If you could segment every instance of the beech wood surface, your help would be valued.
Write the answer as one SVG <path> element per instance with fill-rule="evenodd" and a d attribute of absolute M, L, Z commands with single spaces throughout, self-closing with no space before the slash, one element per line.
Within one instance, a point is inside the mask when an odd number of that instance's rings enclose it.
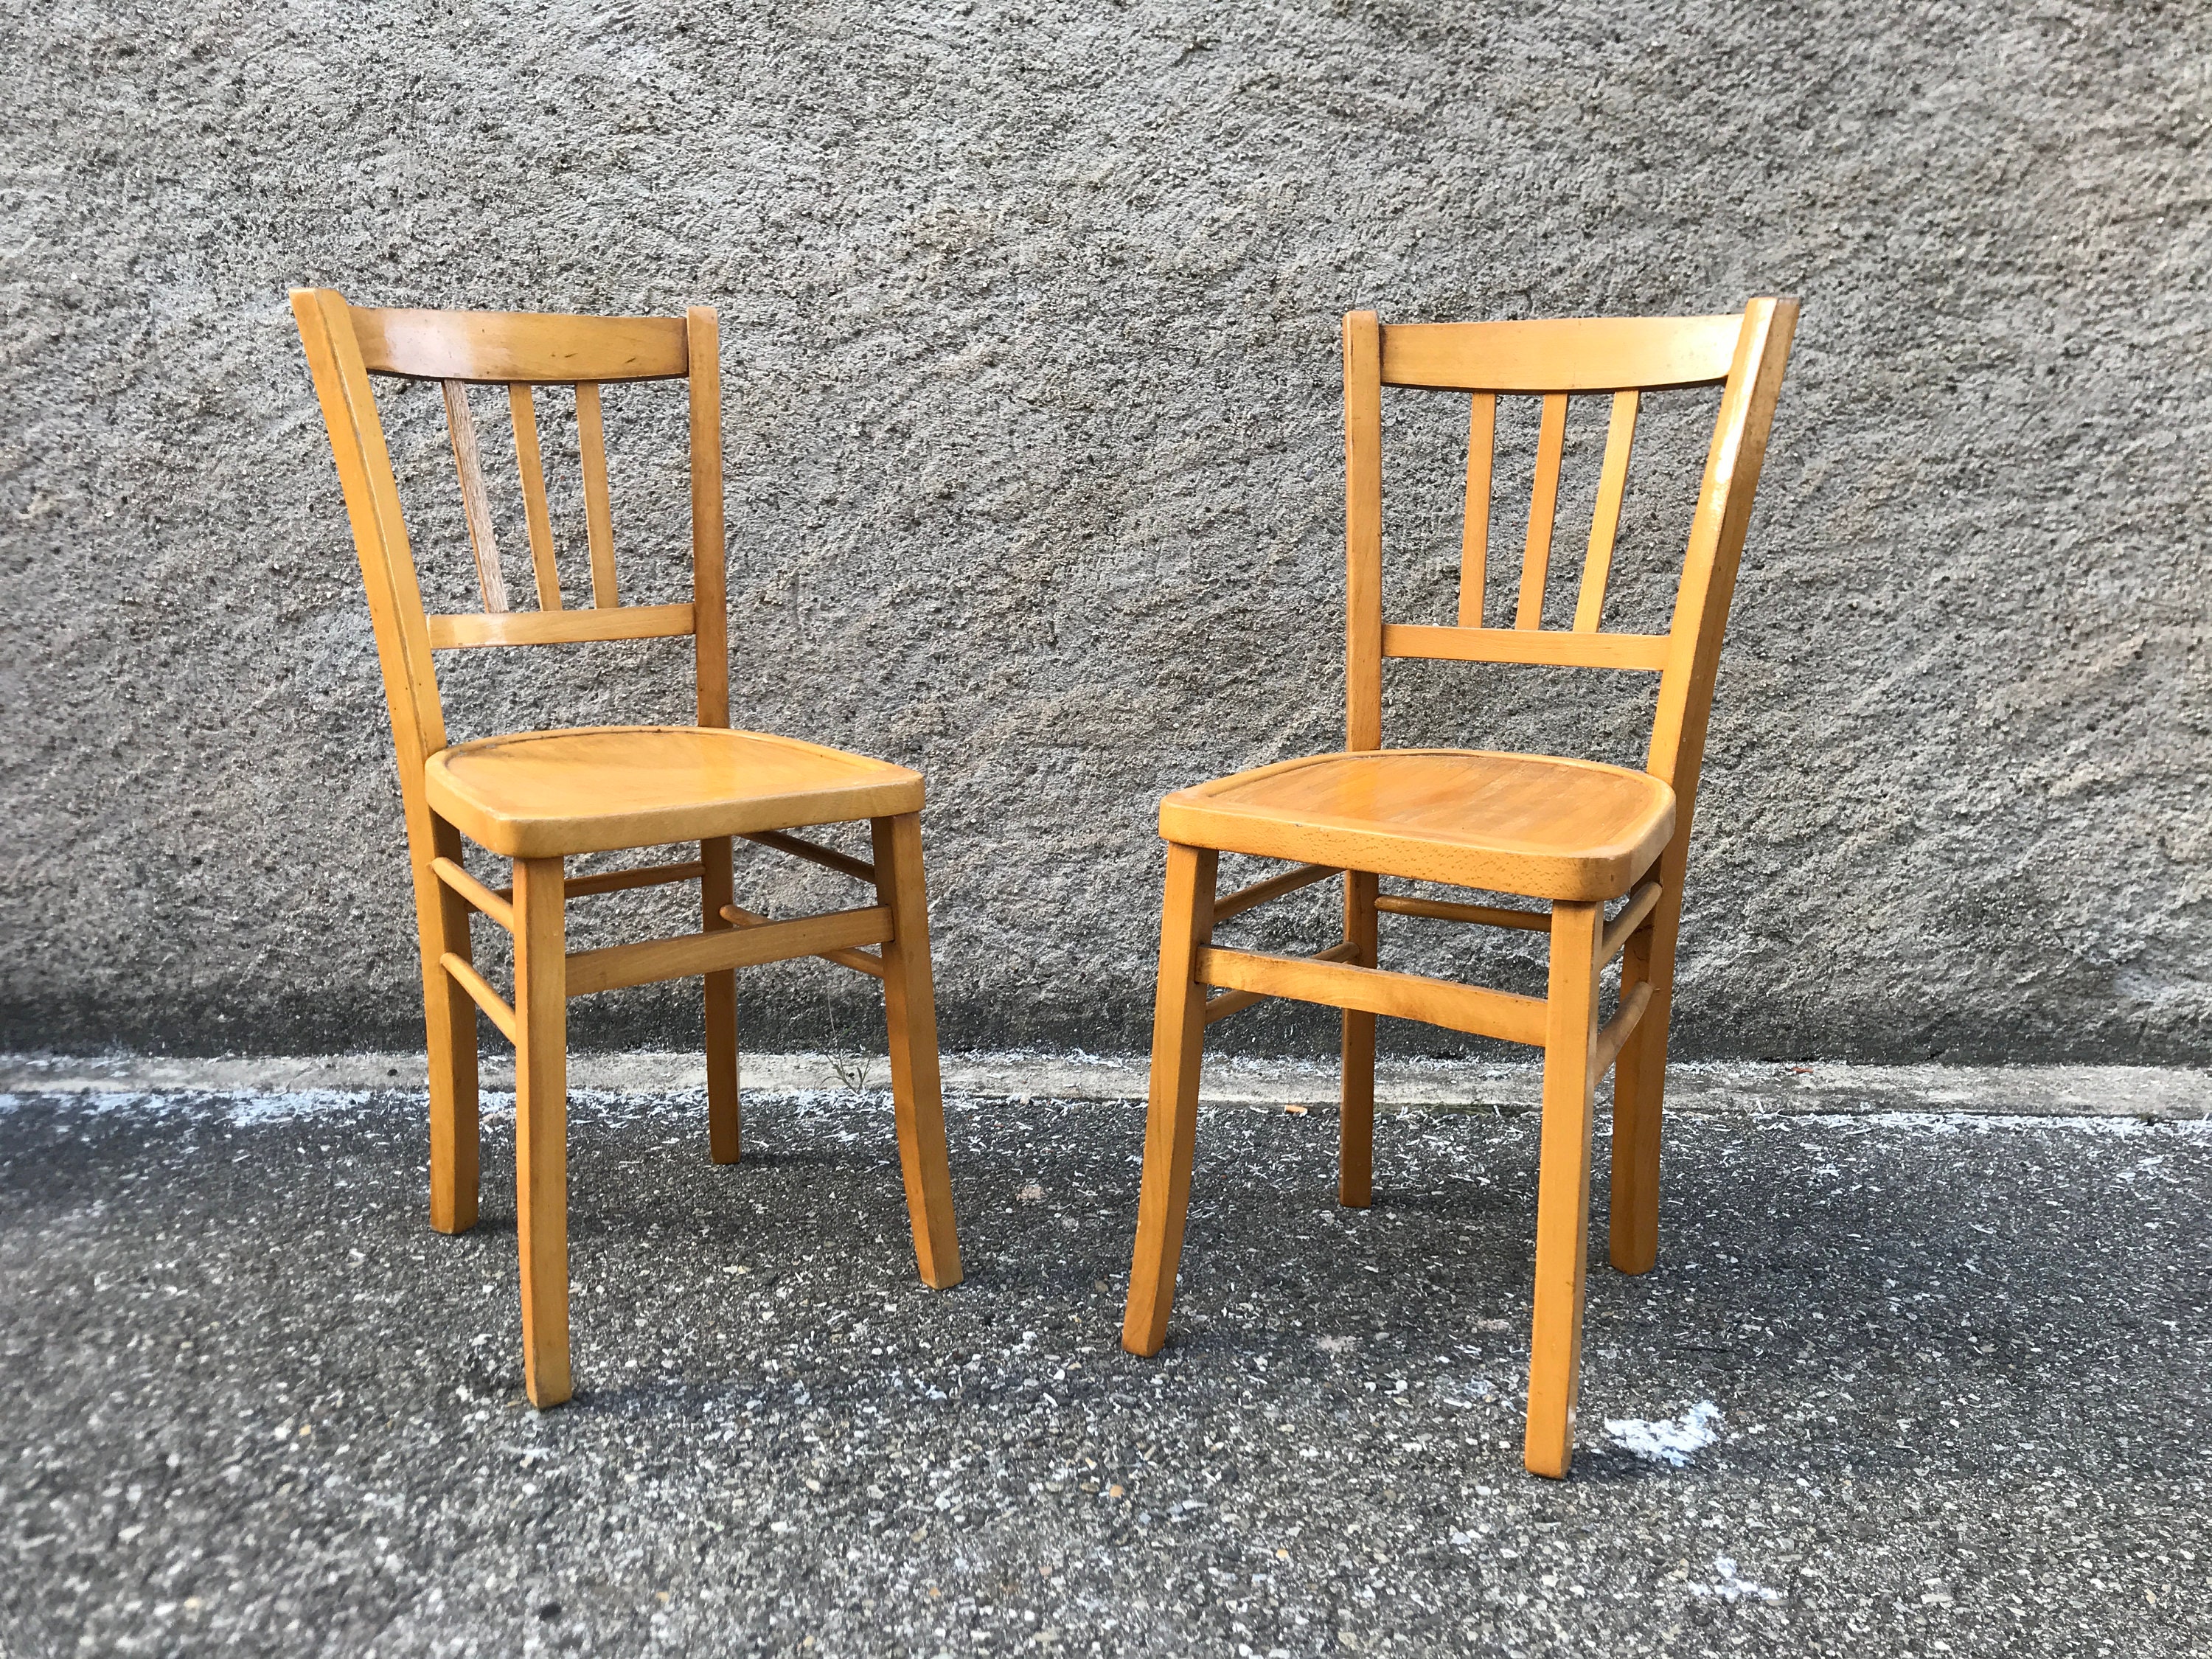
<path fill-rule="evenodd" d="M 611 609 L 619 605 L 601 397 L 599 384 L 587 381 L 575 385 L 580 461 L 585 501 L 593 606 Z"/>
<path fill-rule="evenodd" d="M 543 462 L 535 414 L 534 395 L 530 384 L 511 383 L 508 389 L 519 473 L 524 498 L 526 524 L 540 612 L 555 612 L 562 609 Z"/>
<path fill-rule="evenodd" d="M 1543 398 L 1529 518 L 1525 538 L 1523 564 L 1514 626 L 1518 631 L 1540 629 L 1550 565 L 1550 550 L 1555 527 L 1568 404 L 1567 397 L 1555 393 Z"/>
<path fill-rule="evenodd" d="M 1213 913 L 1217 922 L 1223 921 L 1340 873 L 1338 867 L 1326 865 L 1307 865 L 1251 884 L 1217 902 Z"/>
<path fill-rule="evenodd" d="M 1490 393 L 1475 393 L 1471 399 L 1458 618 L 1461 628 L 1481 629 L 1485 616 L 1489 526 L 1495 447 L 1496 397 Z"/>
<path fill-rule="evenodd" d="M 541 1411 L 567 1401 L 572 1394 L 567 1244 L 566 1122 L 567 1096 L 564 881 L 558 859 L 519 860 L 515 866 L 515 985 L 517 1233 L 526 1396 Z"/>
<path fill-rule="evenodd" d="M 432 867 L 444 883 L 480 912 L 487 915 L 511 934 L 514 930 L 515 918 L 509 896 L 494 891 L 471 877 L 459 863 L 448 858 L 434 859 Z"/>
<path fill-rule="evenodd" d="M 1749 514 L 1796 319 L 1796 301 L 1757 298 L 1739 316 L 1385 325 L 1371 312 L 1347 314 L 1343 325 L 1346 577 L 1345 752 L 1281 761 L 1171 793 L 1160 806 L 1168 857 L 1142 1194 L 1123 1341 L 1133 1352 L 1153 1353 L 1164 1340 L 1187 1203 L 1204 1024 L 1272 994 L 1332 1004 L 1343 1010 L 1339 1200 L 1359 1206 L 1370 1199 L 1374 1019 L 1395 1016 L 1542 1047 L 1546 1060 L 1535 1293 L 1523 1462 L 1533 1473 L 1564 1476 L 1571 1457 L 1579 1372 L 1594 1087 L 1608 1066 L 1615 1071 L 1610 1253 L 1623 1272 L 1648 1271 L 1655 1258 L 1666 1035 L 1692 811 L 1722 637 Z M 1382 664 L 1401 657 L 1658 672 L 1658 702 L 1644 770 L 1484 750 L 1382 750 Z M 1381 393 L 1384 385 L 1472 394 L 1456 627 L 1393 623 L 1383 615 Z M 1648 392 L 1717 383 L 1723 386 L 1668 632 L 1610 634 L 1601 627 L 1640 413 Z M 1376 921 L 1389 913 L 1549 933 L 1548 993 L 1540 999 L 1382 970 Z M 1513 628 L 1484 626 L 1498 396 L 1540 397 L 1535 471 Z M 1609 425 L 1571 629 L 1543 626 L 1571 398 L 1609 393 Z M 1346 872 L 1345 940 L 1302 959 L 1213 945 L 1216 920 L 1299 885 L 1327 866 Z M 1378 873 L 1551 902 L 1547 912 L 1376 892 Z M 1285 860 L 1297 866 L 1216 902 L 1216 860 L 1224 852 Z M 1599 974 L 1620 953 L 1621 994 L 1612 1020 L 1597 1024 Z"/>
<path fill-rule="evenodd" d="M 431 647 L 439 649 L 609 641 L 691 635 L 694 632 L 695 607 L 689 603 L 529 612 L 506 611 L 485 615 L 437 614 L 425 617 Z"/>
<path fill-rule="evenodd" d="M 1208 1025 L 1271 999 L 1268 994 L 1257 991 L 1232 991 L 1209 997 L 1205 1003 L 1205 1021 Z M 1352 959 L 1358 954 L 1358 945 L 1347 941 L 1316 952 L 1303 959 L 1318 962 L 1341 962 Z"/>
<path fill-rule="evenodd" d="M 1383 895 L 1376 899 L 1376 908 L 1382 912 L 1521 930 L 1548 933 L 1552 922 L 1548 912 L 1428 899 L 1414 896 Z"/>
<path fill-rule="evenodd" d="M 1519 321 L 1395 325 L 1381 329 L 1380 380 L 1385 385 L 1469 392 L 1539 395 L 1673 388 L 1718 383 L 1729 376 L 1745 319 L 1741 314 L 1698 317 L 1539 319 Z M 1753 301 L 1753 307 L 1778 302 Z"/>
<path fill-rule="evenodd" d="M 873 884 L 878 876 L 875 866 L 868 861 L 805 839 L 782 832 L 769 830 L 746 834 L 743 838 Z"/>
<path fill-rule="evenodd" d="M 469 530 L 485 612 L 501 613 L 509 609 L 489 494 L 482 471 L 481 448 L 467 396 L 467 382 L 447 379 L 441 382 L 466 526 Z"/>
<path fill-rule="evenodd" d="M 1666 843 L 1674 824 L 1674 797 L 1666 784 L 1645 773 L 1580 760 L 1473 750 L 1389 750 L 1289 760 L 1177 792 L 1161 803 L 1160 828 L 1166 839 L 1232 851 L 1545 898 L 1609 898 L 1621 894 Z"/>
<path fill-rule="evenodd" d="M 465 957 L 448 951 L 441 957 L 441 965 L 509 1042 L 519 1042 L 517 1016 L 512 1007 Z"/>
<path fill-rule="evenodd" d="M 1212 933 L 1218 860 L 1213 851 L 1171 843 L 1167 849 L 1162 948 L 1156 989 L 1152 1059 L 1138 1220 L 1121 1340 L 1126 1351 L 1144 1356 L 1157 1352 L 1164 1341 L 1183 1238 L 1194 1148 L 1206 993 L 1195 974 L 1197 955 Z"/>
<path fill-rule="evenodd" d="M 1380 655 L 1385 658 L 1438 659 L 1660 672 L 1668 665 L 1673 643 L 1668 636 L 1611 633 L 1587 633 L 1388 623 L 1381 628 Z"/>
<path fill-rule="evenodd" d="M 1547 993 L 1545 1000 L 1544 1065 L 1530 1364 L 1524 1433 L 1524 1464 L 1532 1473 L 1559 1479 L 1568 1473 L 1576 1422 L 1587 1259 L 1587 1229 L 1600 965 L 1596 950 L 1603 909 L 1596 902 L 1554 905 Z"/>
<path fill-rule="evenodd" d="M 924 787 L 921 776 L 903 768 L 782 737 L 700 727 L 631 726 L 528 732 L 476 740 L 445 750 L 429 760 L 425 776 L 432 808 L 479 845 L 507 857 L 537 857 L 611 851 L 919 810 Z"/>
<path fill-rule="evenodd" d="M 686 331 L 681 319 L 654 317 L 632 318 L 348 307 L 366 369 L 408 378 L 481 382 L 573 383 L 685 378 L 690 370 Z"/>
<path fill-rule="evenodd" d="M 831 948 L 814 952 L 817 957 L 843 965 L 880 980 L 885 972 L 879 955 L 859 949 Z M 726 919 L 740 927 L 757 927 L 772 925 L 773 919 L 764 915 L 733 904 L 722 907 L 721 914 Z"/>
<path fill-rule="evenodd" d="M 517 1047 L 517 1198 L 526 1394 L 541 1408 L 569 1397 L 565 1183 L 567 998 L 655 979 L 699 975 L 704 990 L 709 1158 L 726 1164 L 740 1157 L 736 969 L 802 955 L 824 955 L 884 980 L 898 1141 L 923 1279 L 941 1287 L 960 1279 L 942 1122 L 919 824 L 923 780 L 905 769 L 793 739 L 730 730 L 726 539 L 718 325 L 713 310 L 694 307 L 682 319 L 356 309 L 331 289 L 295 289 L 291 300 L 347 506 L 390 712 L 416 902 L 430 1066 L 430 1219 L 439 1231 L 465 1231 L 478 1214 L 477 1010 Z M 697 724 L 513 733 L 448 747 L 433 652 L 475 647 L 558 645 L 689 635 L 693 641 Z M 621 605 L 600 383 L 655 378 L 686 382 L 692 522 L 691 595 L 679 604 Z M 427 615 L 376 401 L 374 374 L 441 381 L 484 615 Z M 878 903 L 860 910 L 771 922 L 734 904 L 732 842 L 744 835 L 876 883 Z M 592 603 L 562 610 L 533 388 L 562 383 L 574 388 Z M 506 385 L 539 610 L 509 610 L 468 387 Z M 564 905 L 570 898 L 695 878 L 700 884 L 698 934 L 568 952 Z M 510 1005 L 473 966 L 471 906 L 515 933 L 515 990 Z M 689 842 L 698 858 L 567 878 L 563 857 Z M 792 827 L 870 821 L 878 854 L 874 865 L 782 835 Z M 497 890 L 466 872 L 463 836 L 515 860 L 512 886 Z M 881 960 L 851 947 L 881 943 Z"/>
<path fill-rule="evenodd" d="M 870 824 L 879 905 L 893 920 L 881 956 L 896 1132 L 918 1271 L 924 1283 L 936 1289 L 950 1289 L 964 1277 L 951 1189 L 943 1106 L 919 815 L 910 812 L 877 817 Z"/>
<path fill-rule="evenodd" d="M 821 954 L 825 950 L 884 942 L 891 933 L 890 912 L 878 905 L 739 928 L 728 925 L 692 934 L 606 946 L 570 954 L 567 981 L 572 996 Z"/>

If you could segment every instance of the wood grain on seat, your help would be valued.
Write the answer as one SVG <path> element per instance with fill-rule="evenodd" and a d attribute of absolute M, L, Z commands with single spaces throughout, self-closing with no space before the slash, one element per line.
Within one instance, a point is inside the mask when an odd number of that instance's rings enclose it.
<path fill-rule="evenodd" d="M 514 859 L 561 856 L 848 821 L 920 811 L 925 787 L 921 775 L 902 767 L 793 739 L 726 728 L 626 726 L 544 731 L 484 738 L 444 750 L 428 759 L 426 782 L 431 809 L 488 851 Z"/>
<path fill-rule="evenodd" d="M 1674 792 L 1650 774 L 1582 760 L 1479 750 L 1401 750 L 1308 757 L 1241 773 L 1170 794 L 1161 802 L 1161 834 L 1171 842 L 1551 899 L 1596 901 L 1621 896 L 1665 848 L 1674 821 Z"/>

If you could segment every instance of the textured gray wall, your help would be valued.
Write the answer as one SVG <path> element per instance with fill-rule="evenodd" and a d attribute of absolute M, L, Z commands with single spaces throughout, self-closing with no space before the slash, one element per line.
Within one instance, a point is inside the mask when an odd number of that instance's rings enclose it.
<path fill-rule="evenodd" d="M 0 24 L 5 137 L 5 908 L 0 1042 L 264 1049 L 420 1041 L 410 910 L 381 696 L 337 487 L 283 292 L 327 283 L 363 302 L 723 313 L 731 461 L 731 593 L 740 719 L 923 768 L 947 1042 L 1141 1044 L 1158 900 L 1157 795 L 1217 772 L 1335 744 L 1340 720 L 1340 476 L 1335 324 L 1354 305 L 1399 319 L 1729 309 L 1754 291 L 1796 292 L 1806 307 L 1723 660 L 1690 904 L 1677 1052 L 1702 1054 L 2202 1059 L 2208 1025 L 2207 441 L 2207 131 L 2212 12 L 2181 4 L 1149 6 L 607 4 L 22 8 Z M 1406 666 L 1391 679 L 1392 738 L 1635 754 L 1648 693 L 1535 672 Z M 644 645 L 471 658 L 447 682 L 454 728 L 684 716 L 681 650 Z M 1393 404 L 1392 609 L 1411 617 L 1448 611 L 1458 403 Z M 617 527 L 640 597 L 671 596 L 684 533 L 666 394 L 613 398 Z M 1678 541 L 1707 405 L 1689 399 L 1641 453 L 1620 622 L 1648 611 Z M 815 964 L 748 975 L 749 1041 L 865 1042 L 868 986 Z M 426 581 L 459 603 L 467 556 L 422 395 L 393 404 Z M 693 998 L 681 987 L 579 1004 L 580 1041 L 690 1042 Z M 1253 1048 L 1327 1045 L 1325 1020 L 1255 1012 L 1221 1034 Z M 762 860 L 750 889 L 770 908 L 830 893 Z M 1320 900 L 1268 937 L 1322 939 Z"/>

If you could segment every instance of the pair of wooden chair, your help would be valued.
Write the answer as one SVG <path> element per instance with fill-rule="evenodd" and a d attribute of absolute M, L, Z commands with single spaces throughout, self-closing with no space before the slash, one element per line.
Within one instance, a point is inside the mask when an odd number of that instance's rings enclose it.
<path fill-rule="evenodd" d="M 1169 796 L 1161 811 L 1169 856 L 1142 1194 L 1123 1345 L 1147 1355 L 1164 1342 L 1188 1194 L 1204 1025 L 1272 995 L 1344 1009 L 1340 1200 L 1370 1202 L 1376 1017 L 1389 1014 L 1542 1047 L 1546 1060 L 1527 1466 L 1552 1476 L 1567 1470 L 1578 1357 L 1594 1085 L 1616 1063 L 1612 1256 L 1625 1272 L 1647 1270 L 1656 1252 L 1658 1134 L 1674 940 L 1699 756 L 1733 579 L 1793 325 L 1794 301 L 1755 300 L 1740 317 L 1393 326 L 1360 313 L 1345 319 L 1349 625 L 1347 750 L 1267 767 Z M 919 823 L 925 781 L 908 769 L 793 739 L 730 729 L 717 329 L 708 309 L 678 319 L 357 309 L 328 289 L 291 295 L 354 527 L 391 714 L 414 875 L 429 1057 L 432 1226 L 459 1232 L 477 1213 L 477 1010 L 517 1049 L 517 1208 L 526 1393 L 542 1408 L 570 1396 L 566 1239 L 566 1003 L 572 996 L 671 978 L 704 978 L 709 1156 L 730 1163 L 740 1154 L 735 969 L 815 955 L 884 981 L 898 1145 L 921 1277 L 942 1289 L 963 1276 L 948 1181 Z M 1381 747 L 1380 665 L 1389 656 L 1656 671 L 1659 708 L 1645 772 L 1535 756 Z M 532 732 L 448 745 L 433 655 L 448 649 L 689 636 L 694 641 L 697 724 Z M 1380 389 L 1387 384 L 1473 395 L 1461 626 L 1425 629 L 1382 621 Z M 1670 632 L 1617 635 L 1598 628 L 1641 393 L 1716 383 L 1724 386 Z M 631 606 L 618 602 L 599 387 L 653 379 L 689 383 L 693 600 Z M 374 390 L 377 374 L 441 382 L 484 613 L 426 615 Z M 1533 998 L 1380 969 L 1377 915 L 1387 912 L 1548 932 L 1550 994 Z M 1543 398 L 1535 484 L 1515 628 L 1480 625 L 1496 398 L 1527 392 Z M 1540 627 L 1570 396 L 1610 392 L 1613 418 L 1573 630 Z M 536 417 L 538 387 L 573 386 L 592 604 L 563 606 Z M 483 382 L 507 386 L 538 610 L 510 610 L 467 390 Z M 732 854 L 739 836 L 872 884 L 873 904 L 777 921 L 735 903 Z M 1307 959 L 1214 946 L 1216 922 L 1339 873 L 1345 878 L 1345 940 Z M 566 902 L 589 894 L 697 881 L 702 929 L 678 938 L 568 951 Z M 698 858 L 568 878 L 568 857 L 696 842 Z M 1381 893 L 1385 875 L 1549 902 L 1548 912 Z M 513 935 L 514 994 L 503 999 L 475 965 L 472 915 Z M 1223 898 L 1214 890 L 1221 852 L 1291 860 L 1296 868 Z M 867 820 L 872 864 L 790 832 Z M 495 890 L 465 869 L 464 840 L 513 863 L 510 885 Z M 1619 1011 L 1600 1023 L 1600 973 L 1623 957 Z"/>

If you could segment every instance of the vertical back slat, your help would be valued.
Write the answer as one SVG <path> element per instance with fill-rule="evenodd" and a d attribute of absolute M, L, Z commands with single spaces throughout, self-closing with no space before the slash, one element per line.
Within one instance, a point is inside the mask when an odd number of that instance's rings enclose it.
<path fill-rule="evenodd" d="M 1461 575 L 1458 624 L 1465 628 L 1483 626 L 1486 580 L 1486 550 L 1491 505 L 1495 436 L 1496 396 L 1490 393 L 1476 393 L 1472 396 L 1467 466 L 1467 489 Z"/>
<path fill-rule="evenodd" d="M 1557 505 L 1568 401 L 1567 394 L 1547 394 L 1543 400 L 1534 478 L 1515 628 L 1533 630 L 1540 627 Z"/>
<path fill-rule="evenodd" d="M 540 610 L 558 611 L 562 604 L 532 386 L 515 381 L 508 385 L 518 464 L 523 491 L 533 569 Z"/>
<path fill-rule="evenodd" d="M 619 605 L 613 550 L 611 509 L 599 386 L 592 381 L 575 385 L 577 422 L 590 558 L 592 603 L 595 607 L 611 607 Z"/>
<path fill-rule="evenodd" d="M 465 517 L 471 538 L 485 611 L 489 613 L 507 612 L 509 604 L 501 571 L 488 493 L 482 471 L 480 448 L 467 397 L 466 382 L 449 379 L 441 382 L 456 464 Z"/>
<path fill-rule="evenodd" d="M 1343 323 L 1345 438 L 1346 458 L 1347 638 L 1346 677 L 1346 749 L 1355 751 L 1381 748 L 1382 587 L 1381 329 L 1374 312 L 1347 313 Z"/>
<path fill-rule="evenodd" d="M 1572 628 L 1577 632 L 1595 632 L 1598 629 L 1619 524 L 1640 401 L 1640 392 L 1626 389 L 1615 394 L 1586 560 Z"/>

